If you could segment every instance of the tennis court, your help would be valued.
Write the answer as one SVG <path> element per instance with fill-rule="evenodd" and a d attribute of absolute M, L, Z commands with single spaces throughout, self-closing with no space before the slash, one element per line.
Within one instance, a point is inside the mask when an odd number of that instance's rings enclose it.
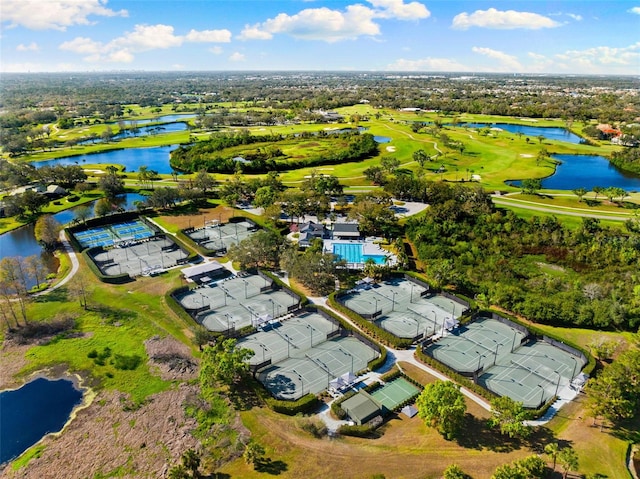
<path fill-rule="evenodd" d="M 486 369 L 495 364 L 499 359 L 518 347 L 525 336 L 523 332 L 512 328 L 507 325 L 489 318 L 481 318 L 474 322 L 454 330 L 450 333 L 437 340 L 429 346 L 430 353 L 434 358 L 461 373 L 470 373 L 478 370 L 482 367 Z"/>
<path fill-rule="evenodd" d="M 85 230 L 72 233 L 82 248 L 88 248 L 98 246 L 107 247 L 111 247 L 119 243 L 134 242 L 155 236 L 156 231 L 141 220 L 131 221 L 98 227 L 90 228 Z"/>
<path fill-rule="evenodd" d="M 338 299 L 348 308 L 367 319 L 373 319 L 378 326 L 396 336 L 402 338 L 412 338 L 442 335 L 444 331 L 452 329 L 457 323 L 457 319 L 466 311 L 467 307 L 451 298 L 429 292 L 425 287 L 404 278 L 397 278 L 373 285 L 364 285 L 351 290 Z"/>
<path fill-rule="evenodd" d="M 185 261 L 188 256 L 188 252 L 184 251 L 168 237 L 162 236 L 156 236 L 141 240 L 116 243 L 115 247 L 104 248 L 100 251 L 92 252 L 90 256 L 96 265 L 104 275 L 118 275 L 126 273 L 131 277 L 154 274 L 158 273 Z"/>
<path fill-rule="evenodd" d="M 300 298 L 296 295 L 290 293 L 283 289 L 277 289 L 269 278 L 258 275 L 239 275 L 220 281 L 210 283 L 181 293 L 175 296 L 176 301 L 201 324 L 211 331 L 222 332 L 230 332 L 248 326 L 255 325 L 258 320 L 269 321 L 289 314 L 299 308 Z"/>
<path fill-rule="evenodd" d="M 206 249 L 222 253 L 226 251 L 231 244 L 236 244 L 247 238 L 256 231 L 256 225 L 248 221 L 221 224 L 214 220 L 206 223 L 206 225 L 200 228 L 185 232 L 194 242 Z"/>
<path fill-rule="evenodd" d="M 302 342 L 297 342 L 298 346 L 294 347 L 287 341 L 288 346 L 280 345 L 280 350 L 272 351 L 273 355 L 285 356 L 284 348 L 291 348 L 287 353 L 287 357 L 268 366 L 261 370 L 257 376 L 261 383 L 277 398 L 295 400 L 309 393 L 317 394 L 329 388 L 334 379 L 348 376 L 353 378 L 356 372 L 367 368 L 367 364 L 379 354 L 375 349 L 353 337 L 337 337 L 316 343 L 311 347 L 310 333 Z M 259 347 L 263 352 L 268 351 L 269 346 L 265 346 L 263 333 L 260 332 L 239 343 L 244 347 L 252 347 L 251 343 L 262 343 L 264 347 Z M 282 325 L 284 328 L 290 320 L 284 320 Z"/>
<path fill-rule="evenodd" d="M 370 393 L 371 396 L 390 411 L 395 410 L 398 406 L 416 396 L 421 392 L 420 389 L 413 384 L 402 377 L 398 377 Z"/>
<path fill-rule="evenodd" d="M 545 341 L 535 340 L 523 343 L 527 333 L 491 318 L 481 318 L 437 340 L 424 347 L 426 353 L 460 373 L 467 374 L 476 373 L 479 384 L 501 396 L 507 396 L 516 401 L 521 401 L 527 408 L 537 408 L 556 395 L 564 388 L 568 386 L 586 363 L 583 359 Z"/>

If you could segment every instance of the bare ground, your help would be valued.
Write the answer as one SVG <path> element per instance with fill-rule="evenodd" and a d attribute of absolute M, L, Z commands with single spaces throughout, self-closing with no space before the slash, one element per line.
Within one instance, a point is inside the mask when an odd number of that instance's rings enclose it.
<path fill-rule="evenodd" d="M 10 465 L 0 472 L 0 478 L 85 478 L 103 474 L 108 477 L 113 473 L 124 478 L 163 478 L 168 467 L 179 462 L 180 457 L 185 450 L 199 447 L 198 441 L 190 434 L 196 426 L 195 420 L 184 415 L 184 402 L 197 393 L 198 387 L 183 383 L 170 390 L 150 396 L 141 408 L 130 410 L 127 396 L 116 391 L 100 391 L 93 398 L 93 392 L 86 393 L 88 405 L 79 409 L 60 434 L 46 436 L 41 443 L 46 447 L 41 457 L 31 460 L 25 468 L 14 471 Z M 153 337 L 145 343 L 151 367 L 156 369 L 164 380 L 186 381 L 197 376 L 198 364 L 191 355 L 188 347 L 172 338 Z M 20 346 L 5 342 L 2 352 L 2 374 L 0 384 L 2 388 L 19 386 L 23 382 L 12 379 L 26 363 L 24 355 L 29 345 Z M 52 371 L 42 374 L 49 376 L 65 376 L 64 371 Z"/>
<path fill-rule="evenodd" d="M 227 206 L 220 205 L 214 208 L 200 209 L 197 213 L 189 214 L 160 216 L 160 219 L 165 222 L 176 226 L 181 229 L 185 229 L 192 226 L 197 227 L 203 227 L 204 221 L 215 220 L 213 219 L 226 223 L 235 213 L 234 209 Z"/>

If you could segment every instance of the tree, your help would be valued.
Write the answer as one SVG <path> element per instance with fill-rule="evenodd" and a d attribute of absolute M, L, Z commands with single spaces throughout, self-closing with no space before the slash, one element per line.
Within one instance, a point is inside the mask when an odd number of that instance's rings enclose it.
<path fill-rule="evenodd" d="M 377 185 L 381 185 L 385 183 L 386 180 L 385 171 L 382 167 L 378 166 L 371 166 L 363 171 L 363 175 L 364 175 L 366 179 Z"/>
<path fill-rule="evenodd" d="M 602 338 L 595 339 L 588 345 L 593 355 L 600 360 L 608 360 L 612 358 L 615 351 L 619 345 L 619 341 L 611 339 L 611 340 L 606 339 L 606 337 L 600 337 Z"/>
<path fill-rule="evenodd" d="M 419 416 L 424 420 L 426 424 L 436 428 L 446 439 L 451 440 L 458 434 L 462 426 L 466 409 L 466 405 L 459 386 L 450 381 L 439 381 L 427 385 L 416 401 Z"/>
<path fill-rule="evenodd" d="M 594 200 L 597 200 L 599 194 L 603 192 L 604 191 L 604 187 L 599 186 L 595 186 L 591 189 L 594 193 Z"/>
<path fill-rule="evenodd" d="M 276 233 L 268 230 L 259 230 L 254 234 L 236 244 L 232 244 L 227 251 L 230 260 L 239 262 L 242 269 L 254 267 L 275 267 L 278 263 L 280 251 L 284 241 L 282 237 Z"/>
<path fill-rule="evenodd" d="M 91 209 L 88 205 L 82 205 L 78 207 L 74 210 L 75 221 L 76 219 L 78 222 L 82 222 L 84 223 L 87 219 L 91 217 Z"/>
<path fill-rule="evenodd" d="M 252 204 L 256 207 L 266 208 L 267 207 L 274 204 L 278 195 L 278 193 L 269 186 L 262 186 L 256 190 L 255 196 Z"/>
<path fill-rule="evenodd" d="M 258 465 L 263 458 L 265 453 L 265 449 L 261 445 L 256 442 L 252 440 L 246 445 L 245 450 L 243 454 L 243 459 L 244 457 L 246 463 L 254 466 L 254 468 Z"/>
<path fill-rule="evenodd" d="M 196 175 L 193 182 L 195 187 L 201 190 L 206 194 L 207 191 L 213 189 L 216 183 L 215 180 L 206 170 L 202 169 Z"/>
<path fill-rule="evenodd" d="M 555 443 L 550 443 L 545 445 L 544 450 L 547 455 L 552 459 L 553 463 L 553 469 L 555 472 L 556 464 L 557 460 L 560 449 L 558 443 L 554 442 Z"/>
<path fill-rule="evenodd" d="M 96 202 L 94 209 L 95 216 L 104 216 L 108 214 L 113 210 L 111 202 L 106 198 L 102 198 Z"/>
<path fill-rule="evenodd" d="M 380 166 L 389 173 L 393 173 L 397 170 L 400 165 L 400 161 L 396 158 L 392 156 L 383 156 L 380 162 Z"/>
<path fill-rule="evenodd" d="M 124 182 L 117 174 L 117 169 L 110 166 L 106 168 L 107 173 L 100 178 L 99 183 L 99 188 L 103 190 L 107 198 L 113 199 L 119 194 L 124 192 Z"/>
<path fill-rule="evenodd" d="M 524 438 L 528 436 L 531 431 L 529 427 L 524 424 L 527 414 L 522 402 L 517 402 L 506 396 L 496 398 L 491 401 L 492 411 L 492 417 L 488 420 L 491 427 L 498 427 L 501 434 L 509 436 L 511 438 L 517 437 Z"/>
<path fill-rule="evenodd" d="M 627 419 L 635 418 L 640 412 L 640 350 L 632 349 L 622 354 L 610 365 L 602 370 L 599 375 L 589 380 L 585 388 L 588 399 L 588 406 L 590 413 L 594 418 L 601 417 L 615 423 Z"/>
<path fill-rule="evenodd" d="M 40 284 L 47 274 L 47 270 L 46 266 L 39 255 L 33 255 L 26 258 L 26 265 L 27 271 L 30 276 L 35 279 L 36 283 L 36 288 L 39 288 Z"/>
<path fill-rule="evenodd" d="M 203 350 L 200 373 L 199 375 L 201 387 L 206 398 L 208 392 L 214 390 L 218 383 L 231 385 L 249 371 L 249 364 L 247 360 L 254 355 L 254 351 L 246 348 L 238 348 L 236 339 L 225 339 L 227 340 L 217 342 L 214 346 L 205 347 Z"/>
<path fill-rule="evenodd" d="M 539 190 L 542 188 L 542 183 L 540 179 L 526 179 L 521 181 L 521 189 L 523 193 L 531 194 L 535 194 Z"/>
<path fill-rule="evenodd" d="M 469 475 L 464 472 L 457 464 L 451 464 L 444 470 L 443 475 L 443 479 L 471 479 Z"/>
<path fill-rule="evenodd" d="M 58 221 L 56 221 L 52 215 L 45 215 L 38 218 L 34 228 L 34 233 L 36 240 L 44 245 L 45 249 L 49 251 L 54 249 L 59 240 L 59 235 L 62 227 Z"/>
<path fill-rule="evenodd" d="M 424 167 L 425 162 L 427 161 L 429 157 L 425 151 L 426 150 L 420 149 L 412 153 L 413 160 L 417 162 L 421 168 Z"/>
<path fill-rule="evenodd" d="M 168 479 L 188 479 L 191 477 L 190 476 L 187 469 L 182 465 L 176 465 L 171 468 L 168 472 Z"/>
<path fill-rule="evenodd" d="M 194 479 L 200 478 L 201 476 L 199 470 L 201 460 L 197 452 L 193 449 L 187 449 L 183 454 L 181 458 L 182 464 L 185 468 L 191 472 L 191 477 Z"/>
<path fill-rule="evenodd" d="M 588 192 L 585 188 L 581 187 L 572 190 L 575 195 L 578 196 L 580 202 L 582 202 L 583 198 L 587 193 Z"/>
<path fill-rule="evenodd" d="M 569 471 L 578 469 L 579 463 L 577 454 L 573 448 L 567 447 L 560 450 L 558 456 L 558 460 L 563 470 L 563 478 L 567 478 L 566 477 Z"/>

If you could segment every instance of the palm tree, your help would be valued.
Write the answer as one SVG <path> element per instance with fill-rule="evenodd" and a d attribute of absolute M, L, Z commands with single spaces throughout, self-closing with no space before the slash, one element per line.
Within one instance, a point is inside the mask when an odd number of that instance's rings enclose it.
<path fill-rule="evenodd" d="M 545 444 L 544 450 L 547 455 L 553 460 L 553 469 L 555 472 L 556 463 L 559 452 L 560 451 L 558 443 L 550 443 L 546 445 Z"/>
<path fill-rule="evenodd" d="M 169 470 L 168 475 L 168 479 L 189 479 L 189 477 L 188 470 L 182 465 L 176 465 L 178 466 L 174 466 Z"/>
<path fill-rule="evenodd" d="M 577 470 L 579 463 L 577 454 L 572 448 L 568 447 L 561 450 L 558 455 L 558 459 L 563 469 L 563 479 L 567 477 L 568 471 L 573 470 Z"/>

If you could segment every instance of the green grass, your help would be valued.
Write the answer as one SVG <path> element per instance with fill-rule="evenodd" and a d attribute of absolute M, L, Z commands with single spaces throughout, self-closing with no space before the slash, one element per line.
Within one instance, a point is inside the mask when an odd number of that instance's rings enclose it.
<path fill-rule="evenodd" d="M 148 396 L 171 387 L 171 383 L 163 380 L 151 373 L 146 363 L 145 340 L 157 335 L 164 336 L 169 334 L 188 343 L 184 331 L 190 326 L 177 321 L 163 305 L 163 295 L 146 293 L 140 290 L 143 286 L 141 280 L 133 284 L 119 286 L 99 285 L 93 290 L 89 304 L 93 305 L 90 311 L 83 311 L 63 293 L 59 291 L 50 298 L 46 296 L 38 299 L 31 307 L 32 320 L 39 321 L 63 314 L 77 316 L 77 328 L 82 334 L 75 337 L 56 339 L 45 345 L 37 345 L 29 349 L 25 355 L 28 364 L 20 373 L 24 375 L 58 364 L 65 364 L 71 372 L 87 372 L 94 387 L 117 390 L 129 394 L 133 405 L 141 404 Z M 117 369 L 114 364 L 115 355 L 127 356 L 138 355 L 143 361 L 133 370 Z M 113 352 L 101 365 L 87 355 L 94 350 L 101 352 L 108 348 Z M 179 283 L 177 270 L 160 279 L 170 285 Z M 128 291 L 132 287 L 137 290 Z"/>
<path fill-rule="evenodd" d="M 577 216 L 573 216 L 562 214 L 562 210 L 556 210 L 549 212 L 536 211 L 507 204 L 500 203 L 495 205 L 500 208 L 512 211 L 521 218 L 529 219 L 535 216 L 538 217 L 544 217 L 551 216 L 555 217 L 565 226 L 572 229 L 578 229 L 583 223 L 582 217 Z M 600 225 L 615 228 L 623 228 L 623 221 L 604 220 L 600 220 Z"/>
<path fill-rule="evenodd" d="M 41 457 L 47 446 L 43 444 L 40 444 L 35 446 L 28 449 L 23 454 L 13 461 L 11 463 L 11 470 L 17 471 L 27 466 L 32 459 L 36 459 Z"/>

